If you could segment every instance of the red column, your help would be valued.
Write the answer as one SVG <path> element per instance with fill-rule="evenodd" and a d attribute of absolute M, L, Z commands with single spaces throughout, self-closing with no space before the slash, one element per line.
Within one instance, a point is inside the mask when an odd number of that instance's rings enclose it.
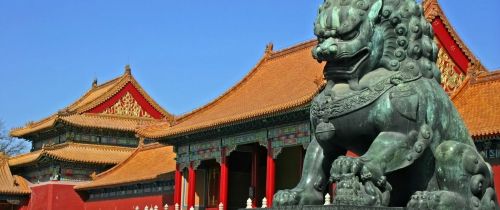
<path fill-rule="evenodd" d="M 270 141 L 268 144 L 267 153 L 267 161 L 266 180 L 266 197 L 268 205 L 268 207 L 272 207 L 273 197 L 275 189 L 275 163 L 273 157 L 273 153 Z"/>
<path fill-rule="evenodd" d="M 256 208 L 257 206 L 257 202 L 258 198 L 257 194 L 258 190 L 258 183 L 257 179 L 258 177 L 258 157 L 257 148 L 253 148 L 252 152 L 252 156 L 251 175 L 251 185 L 253 189 L 254 193 L 252 200 L 252 207 Z"/>
<path fill-rule="evenodd" d="M 219 198 L 223 205 L 225 210 L 227 209 L 228 193 L 228 173 L 227 162 L 227 158 L 225 154 L 225 149 L 223 149 L 222 154 L 220 168 L 220 187 L 219 194 L 220 192 Z"/>
<path fill-rule="evenodd" d="M 193 169 L 193 164 L 191 161 L 191 163 L 188 170 L 188 185 L 189 183 L 188 190 L 187 207 L 188 209 L 195 206 L 195 198 L 196 180 L 196 175 L 194 167 Z"/>
<path fill-rule="evenodd" d="M 174 190 L 174 205 L 177 204 L 181 205 L 181 191 L 182 185 L 181 187 L 182 180 L 182 176 L 181 172 L 179 168 L 179 164 L 176 164 L 176 168 L 174 182 L 175 183 Z"/>
<path fill-rule="evenodd" d="M 495 164 L 492 164 L 492 169 L 494 177 L 493 176 L 494 182 L 494 186 L 496 190 L 497 198 L 499 201 L 500 199 L 500 164 L 499 166 L 496 162 Z"/>

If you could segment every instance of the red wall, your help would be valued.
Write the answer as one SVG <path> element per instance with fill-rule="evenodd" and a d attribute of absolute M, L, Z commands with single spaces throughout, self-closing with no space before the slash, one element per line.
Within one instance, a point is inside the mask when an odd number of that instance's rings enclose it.
<path fill-rule="evenodd" d="M 55 182 L 51 182 L 46 184 L 31 187 L 32 192 L 29 201 L 24 205 L 19 208 L 19 210 L 123 210 L 133 210 L 135 206 L 139 206 L 141 210 L 146 206 L 152 206 L 156 205 L 159 207 L 163 207 L 166 203 L 173 207 L 173 194 L 161 195 L 154 195 L 126 198 L 120 198 L 114 199 L 84 202 L 78 193 L 73 189 L 74 185 L 65 183 Z"/>
<path fill-rule="evenodd" d="M 163 209 L 163 207 L 166 203 L 173 208 L 173 194 L 169 194 L 167 195 L 154 195 L 138 197 L 125 198 L 105 200 L 95 201 L 89 201 L 85 203 L 85 210 L 122 210 L 120 209 L 127 210 L 133 210 L 137 206 L 139 206 L 141 210 L 146 206 L 150 207 L 157 205 L 159 209 Z"/>
<path fill-rule="evenodd" d="M 56 182 L 51 182 L 46 184 L 31 187 L 32 192 L 30 199 L 27 204 L 21 206 L 20 210 L 65 210 L 69 209 L 74 210 L 84 210 L 84 202 L 80 197 L 73 189 L 74 184 L 67 184 Z"/>

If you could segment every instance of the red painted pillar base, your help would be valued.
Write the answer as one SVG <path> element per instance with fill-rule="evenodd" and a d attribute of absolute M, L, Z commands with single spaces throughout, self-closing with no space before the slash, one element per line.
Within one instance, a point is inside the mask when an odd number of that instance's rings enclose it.
<path fill-rule="evenodd" d="M 226 158 L 225 153 L 223 150 L 222 154 L 220 168 L 220 188 L 219 193 L 220 193 L 219 197 L 220 201 L 223 205 L 224 209 L 225 210 L 227 209 L 228 199 L 228 175 L 227 160 L 227 156 Z"/>
<path fill-rule="evenodd" d="M 174 190 L 174 205 L 177 204 L 181 205 L 181 191 L 182 185 L 181 187 L 182 179 L 182 175 L 180 171 L 179 164 L 177 164 L 176 167 L 174 182 L 175 183 Z"/>
<path fill-rule="evenodd" d="M 275 194 L 275 162 L 273 158 L 273 154 L 272 150 L 271 143 L 268 143 L 267 163 L 266 178 L 266 196 L 268 207 L 272 207 L 274 192 Z"/>
<path fill-rule="evenodd" d="M 196 180 L 196 174 L 192 161 L 191 163 L 188 170 L 188 185 L 189 183 L 188 190 L 187 207 L 188 209 L 195 206 L 195 198 Z"/>

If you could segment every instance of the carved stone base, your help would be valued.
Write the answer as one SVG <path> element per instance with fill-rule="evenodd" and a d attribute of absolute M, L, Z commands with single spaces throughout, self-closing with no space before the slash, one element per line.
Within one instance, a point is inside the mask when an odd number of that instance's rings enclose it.
<path fill-rule="evenodd" d="M 257 208 L 254 210 L 404 210 L 407 208 L 401 207 L 377 207 L 357 206 L 335 205 L 307 205 L 305 206 L 283 206 L 271 208 Z M 245 209 L 241 209 L 239 210 L 243 210 Z"/>

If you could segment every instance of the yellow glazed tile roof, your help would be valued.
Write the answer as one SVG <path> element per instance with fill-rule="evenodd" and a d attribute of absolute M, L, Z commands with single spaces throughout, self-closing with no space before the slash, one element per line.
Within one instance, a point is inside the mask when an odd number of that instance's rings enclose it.
<path fill-rule="evenodd" d="M 8 161 L 9 165 L 13 167 L 30 164 L 35 162 L 44 157 L 50 158 L 63 161 L 93 164 L 99 164 L 112 165 L 117 164 L 126 159 L 131 154 L 134 149 L 133 148 L 105 145 L 87 144 L 68 142 L 51 146 L 45 146 L 40 150 L 17 156 L 11 157 Z"/>
<path fill-rule="evenodd" d="M 452 96 L 452 100 L 465 122 L 471 135 L 475 138 L 490 136 L 500 135 L 500 70 L 488 73 L 482 74 L 476 77 L 471 77 L 466 80 L 464 85 Z"/>
<path fill-rule="evenodd" d="M 120 130 L 125 131 L 134 131 L 136 126 L 144 124 L 152 120 L 151 118 L 141 117 L 128 117 L 116 115 L 113 118 L 104 114 L 93 114 L 95 115 L 104 115 L 102 116 L 89 116 L 93 115 L 86 112 L 99 105 L 105 102 L 121 90 L 128 84 L 131 83 L 154 109 L 161 113 L 165 119 L 159 120 L 169 124 L 173 120 L 174 116 L 167 112 L 152 99 L 138 83 L 129 71 L 125 71 L 123 75 L 100 85 L 94 86 L 81 97 L 73 103 L 60 111 L 40 121 L 27 123 L 25 127 L 16 128 L 11 130 L 10 135 L 16 137 L 26 137 L 26 136 L 36 132 L 52 128 L 57 122 L 65 122 L 77 126 Z M 116 120 L 116 122 L 111 121 Z"/>
<path fill-rule="evenodd" d="M 129 184 L 139 182 L 152 181 L 161 178 L 169 178 L 173 179 L 171 172 L 175 171 L 176 164 L 175 161 L 175 154 L 172 150 L 172 146 L 165 146 L 158 143 L 154 143 L 152 144 L 138 147 L 127 159 L 110 169 L 94 177 L 92 181 L 75 186 L 75 189 L 80 190 L 86 190 L 99 188 Z"/>
<path fill-rule="evenodd" d="M 26 195 L 31 193 L 31 191 L 28 185 L 28 181 L 21 177 L 20 176 L 12 175 L 8 164 L 8 158 L 2 154 L 0 154 L 0 195 Z"/>
<path fill-rule="evenodd" d="M 324 81 L 322 72 L 324 64 L 320 64 L 311 57 L 311 48 L 316 45 L 316 41 L 308 41 L 280 51 L 273 52 L 271 44 L 268 46 L 265 54 L 258 64 L 237 84 L 221 96 L 210 103 L 185 115 L 177 118 L 173 126 L 167 123 L 161 123 L 150 126 L 144 126 L 138 129 L 138 133 L 148 138 L 160 138 L 228 124 L 281 112 L 307 105 L 318 91 L 323 87 Z"/>
<path fill-rule="evenodd" d="M 81 127 L 96 128 L 104 128 L 116 130 L 129 131 L 134 131 L 138 126 L 150 124 L 154 122 L 160 122 L 149 118 L 141 118 L 139 119 L 135 117 L 125 117 L 113 115 L 97 114 L 86 113 L 79 115 L 78 114 L 60 117 L 59 120 L 65 123 Z"/>

